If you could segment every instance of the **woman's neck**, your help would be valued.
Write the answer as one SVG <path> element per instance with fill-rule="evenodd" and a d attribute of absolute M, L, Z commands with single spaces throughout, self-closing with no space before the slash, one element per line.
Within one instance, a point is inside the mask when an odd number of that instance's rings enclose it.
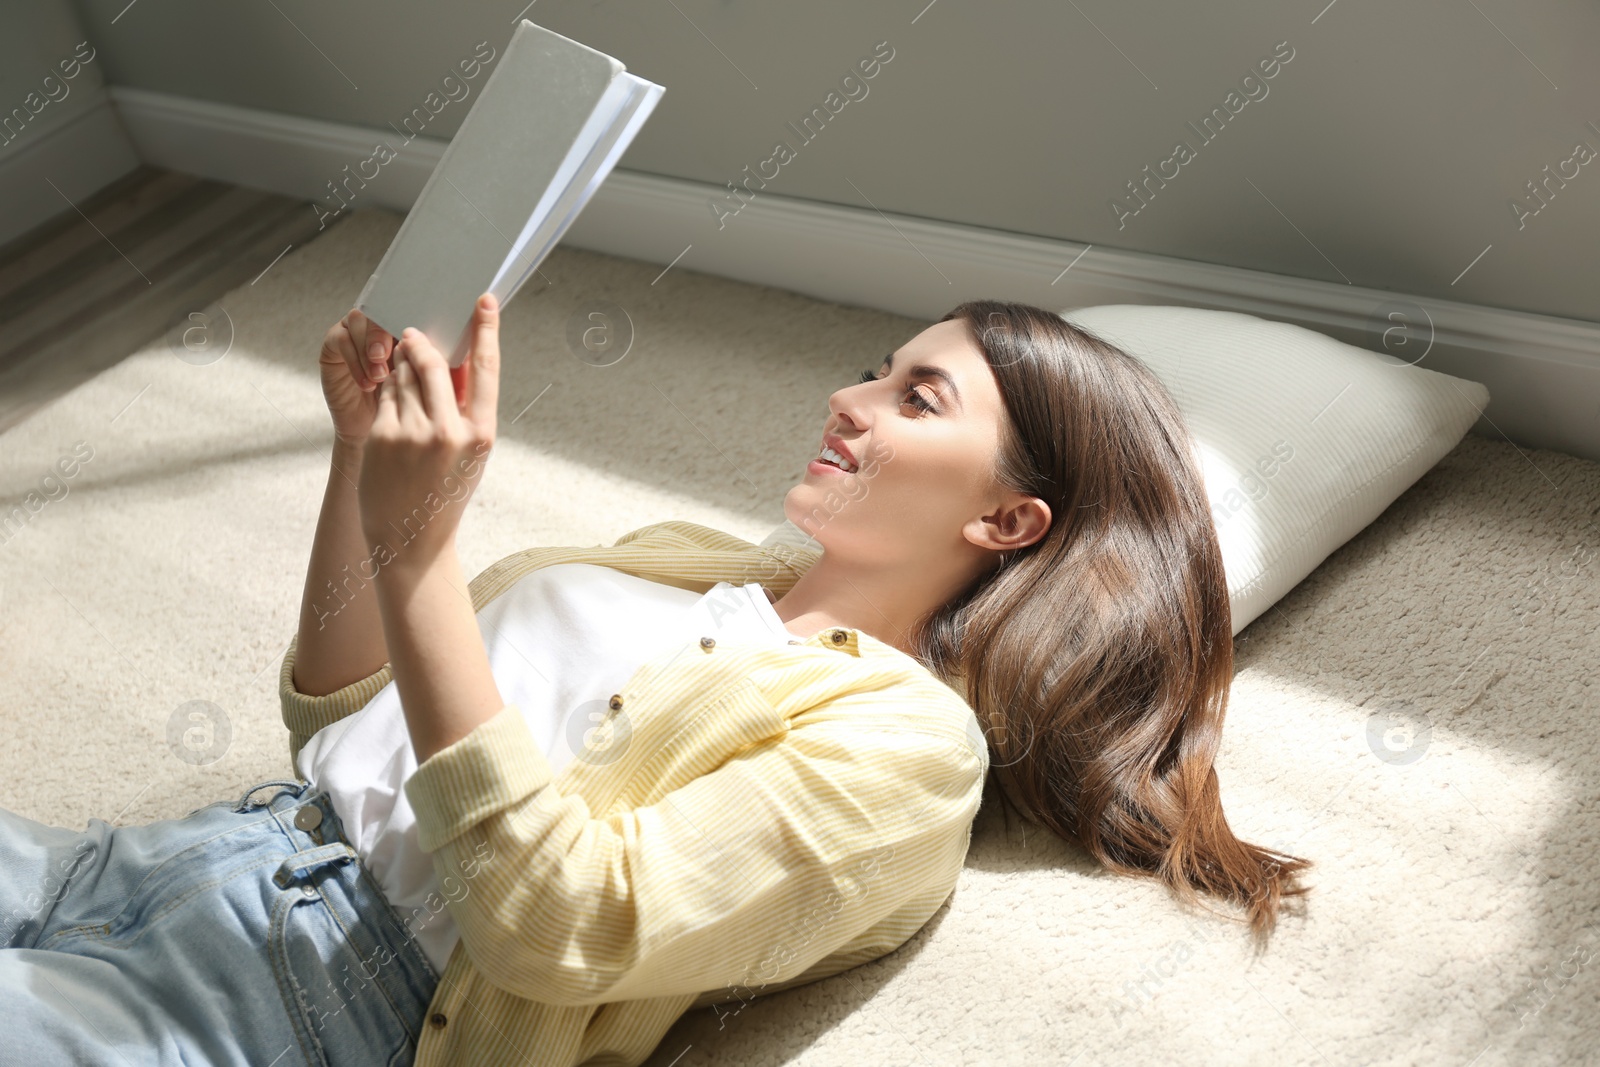
<path fill-rule="evenodd" d="M 942 585 L 923 574 L 912 581 L 880 566 L 854 569 L 831 561 L 826 553 L 801 576 L 784 596 L 772 600 L 775 610 L 790 632 L 807 637 L 831 627 L 844 627 L 861 630 L 908 653 L 913 624 L 946 601 Z"/>

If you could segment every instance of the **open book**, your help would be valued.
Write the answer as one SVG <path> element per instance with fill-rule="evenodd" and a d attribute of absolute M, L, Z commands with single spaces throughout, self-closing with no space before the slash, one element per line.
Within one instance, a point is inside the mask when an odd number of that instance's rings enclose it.
<path fill-rule="evenodd" d="M 506 49 L 358 299 L 357 308 L 396 337 L 407 327 L 417 327 L 458 368 L 469 350 L 467 332 L 477 297 L 488 290 L 504 306 L 538 267 L 596 191 L 653 110 L 665 88 L 631 74 L 619 60 L 523 19 Z"/>

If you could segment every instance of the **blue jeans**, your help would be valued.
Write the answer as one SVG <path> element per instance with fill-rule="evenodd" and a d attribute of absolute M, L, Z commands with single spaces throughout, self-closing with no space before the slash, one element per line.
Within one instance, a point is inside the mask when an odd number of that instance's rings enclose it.
<path fill-rule="evenodd" d="M 83 832 L 52 827 L 0 810 L 0 1064 L 96 1067 L 197 1064 L 264 1067 L 410 1064 L 439 978 L 349 843 L 327 796 L 300 781 L 268 780 L 236 800 L 215 802 L 178 819 L 120 828 L 93 817 Z M 251 799 L 268 785 L 276 788 L 264 802 Z"/>

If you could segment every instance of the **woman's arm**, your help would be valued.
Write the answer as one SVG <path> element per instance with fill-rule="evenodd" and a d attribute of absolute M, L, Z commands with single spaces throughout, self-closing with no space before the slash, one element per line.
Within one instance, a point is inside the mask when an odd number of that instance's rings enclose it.
<path fill-rule="evenodd" d="M 503 707 L 478 627 L 472 597 L 455 549 L 456 529 L 492 446 L 496 428 L 499 361 L 497 300 L 485 293 L 475 307 L 463 394 L 457 397 L 447 361 L 419 330 L 406 329 L 395 351 L 395 374 L 381 386 L 357 491 L 362 531 L 381 551 L 375 578 L 377 608 L 394 678 L 418 763 L 463 736 Z"/>
<path fill-rule="evenodd" d="M 504 708 L 476 619 L 469 587 L 452 543 L 433 559 L 416 568 L 400 560 L 379 572 L 377 597 L 382 628 L 391 646 L 391 665 L 418 764 L 463 737 Z"/>
<path fill-rule="evenodd" d="M 362 445 L 336 440 L 328 479 L 309 562 L 299 618 L 293 681 L 298 691 L 310 695 L 328 694 L 381 668 L 389 657 L 381 624 L 377 596 L 371 587 L 372 563 L 362 535 L 356 488 L 360 474 Z"/>
<path fill-rule="evenodd" d="M 292 683 L 303 695 L 329 694 L 378 670 L 388 660 L 375 595 L 370 588 L 372 562 L 363 542 L 357 495 L 364 446 L 377 411 L 377 385 L 386 378 L 394 341 L 387 332 L 354 309 L 326 332 L 319 356 L 320 377 L 335 431 L 335 442 L 329 476 L 308 567 L 295 646 Z"/>

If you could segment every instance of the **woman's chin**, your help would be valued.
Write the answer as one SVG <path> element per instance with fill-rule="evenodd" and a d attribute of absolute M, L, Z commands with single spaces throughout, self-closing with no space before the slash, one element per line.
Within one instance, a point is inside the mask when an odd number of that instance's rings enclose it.
<path fill-rule="evenodd" d="M 822 494 L 803 482 L 791 488 L 785 497 L 783 510 L 786 521 L 798 528 L 809 537 L 816 538 L 817 532 L 815 517 L 822 504 Z"/>

